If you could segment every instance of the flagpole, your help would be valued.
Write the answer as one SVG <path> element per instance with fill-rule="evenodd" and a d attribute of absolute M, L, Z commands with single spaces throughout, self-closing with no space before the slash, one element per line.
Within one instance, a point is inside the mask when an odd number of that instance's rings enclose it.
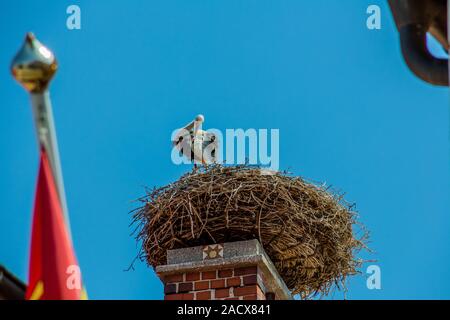
<path fill-rule="evenodd" d="M 71 232 L 68 215 L 68 211 L 59 154 L 51 102 L 48 87 L 50 82 L 57 70 L 57 62 L 52 52 L 45 47 L 36 39 L 32 33 L 28 33 L 26 37 L 23 45 L 13 60 L 11 67 L 12 73 L 15 78 L 30 94 L 32 108 L 34 121 L 38 140 L 39 150 L 45 150 L 50 163 L 56 186 L 62 210 L 66 221 L 67 229 L 70 239 L 71 237 Z"/>
<path fill-rule="evenodd" d="M 70 236 L 70 222 L 68 216 L 68 211 L 64 185 L 59 152 L 56 134 L 49 91 L 47 90 L 41 93 L 30 93 L 31 101 L 36 131 L 38 138 L 39 147 L 45 150 L 49 159 L 63 212 L 66 220 L 67 229 Z"/>

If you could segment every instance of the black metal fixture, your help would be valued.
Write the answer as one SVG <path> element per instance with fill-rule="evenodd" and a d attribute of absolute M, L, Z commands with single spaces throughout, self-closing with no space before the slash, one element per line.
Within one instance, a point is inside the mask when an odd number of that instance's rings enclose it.
<path fill-rule="evenodd" d="M 438 41 L 447 52 L 449 51 L 449 46 L 447 26 L 447 0 L 389 0 L 389 4 L 393 14 L 396 25 L 400 35 L 401 50 L 406 63 L 411 71 L 420 78 L 425 81 L 434 85 L 445 86 L 449 86 L 449 80 L 448 59 L 440 59 L 433 56 L 428 50 L 427 45 L 426 34 L 429 33 Z"/>

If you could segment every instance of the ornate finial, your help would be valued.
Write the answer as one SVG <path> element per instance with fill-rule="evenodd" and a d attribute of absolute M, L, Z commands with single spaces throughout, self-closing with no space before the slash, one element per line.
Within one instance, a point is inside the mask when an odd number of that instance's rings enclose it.
<path fill-rule="evenodd" d="M 15 79 L 28 91 L 34 93 L 42 93 L 47 88 L 49 83 L 57 69 L 57 62 L 52 52 L 39 42 L 32 33 L 27 33 L 23 46 L 21 48 L 14 58 L 11 65 L 11 71 Z"/>

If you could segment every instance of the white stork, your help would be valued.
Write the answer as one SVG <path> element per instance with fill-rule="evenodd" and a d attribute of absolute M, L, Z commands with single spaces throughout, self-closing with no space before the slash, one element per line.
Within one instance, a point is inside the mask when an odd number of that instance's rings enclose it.
<path fill-rule="evenodd" d="M 196 118 L 178 131 L 172 142 L 173 146 L 184 156 L 194 163 L 195 167 L 197 163 L 208 164 L 216 162 L 216 150 L 218 145 L 216 140 L 216 136 L 212 133 L 202 130 L 202 124 L 204 121 L 204 116 L 200 114 L 196 116 Z M 204 151 L 208 148 L 207 152 Z"/>

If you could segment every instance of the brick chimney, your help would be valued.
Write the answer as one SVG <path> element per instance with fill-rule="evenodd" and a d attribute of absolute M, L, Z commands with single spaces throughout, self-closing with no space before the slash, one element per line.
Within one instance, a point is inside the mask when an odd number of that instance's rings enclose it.
<path fill-rule="evenodd" d="M 165 300 L 256 300 L 293 299 L 284 282 L 278 273 L 275 267 L 257 240 L 249 240 L 219 244 L 215 244 L 171 250 L 167 252 L 167 265 L 157 266 L 156 271 L 164 285 Z"/>

